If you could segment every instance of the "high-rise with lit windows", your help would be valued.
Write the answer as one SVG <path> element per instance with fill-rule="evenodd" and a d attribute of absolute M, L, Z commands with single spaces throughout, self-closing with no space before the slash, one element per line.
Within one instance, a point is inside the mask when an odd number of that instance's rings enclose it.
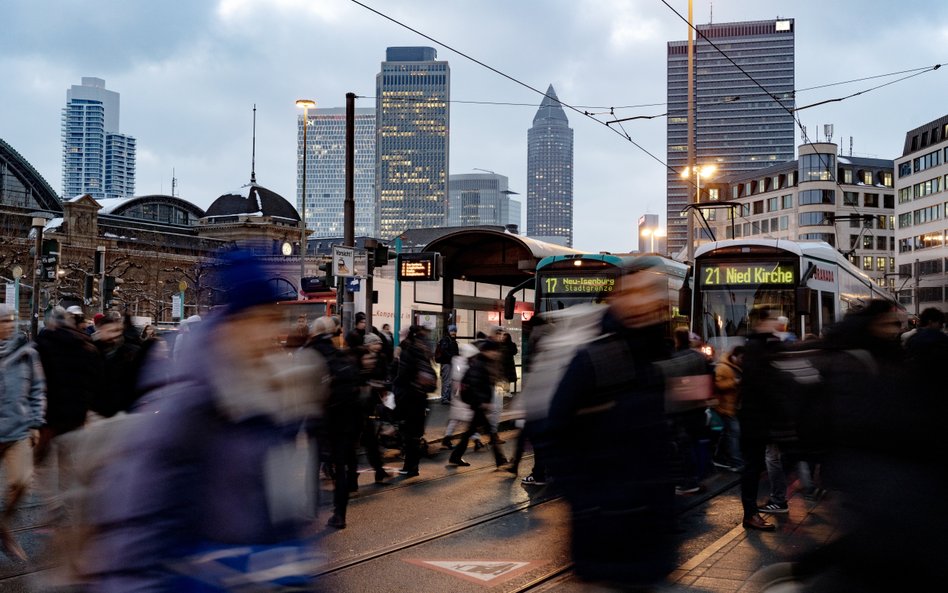
<path fill-rule="evenodd" d="M 558 100 L 554 88 L 550 85 L 528 131 L 528 160 L 527 183 L 526 234 L 531 237 L 572 247 L 573 238 L 573 131 L 569 126 L 565 112 Z"/>
<path fill-rule="evenodd" d="M 67 92 L 67 100 L 62 114 L 63 170 L 63 196 L 68 198 L 86 193 L 97 199 L 132 197 L 135 190 L 135 169 L 136 141 L 133 137 L 119 133 L 120 100 L 119 93 L 107 90 L 103 79 L 92 77 L 82 77 L 81 85 L 73 85 Z"/>
<path fill-rule="evenodd" d="M 447 220 L 448 200 L 449 124 L 450 70 L 447 61 L 438 61 L 436 49 L 428 47 L 389 47 L 376 82 L 376 196 L 379 236 L 389 240 L 408 229 L 445 226 Z"/>
<path fill-rule="evenodd" d="M 697 25 L 697 29 L 711 41 L 695 33 L 694 65 L 695 164 L 699 166 L 715 165 L 717 177 L 748 172 L 793 160 L 795 143 L 794 103 L 794 19 L 779 18 L 774 20 Z M 667 44 L 667 241 L 669 252 L 675 255 L 687 245 L 687 219 L 680 211 L 695 199 L 696 184 L 679 176 L 688 166 L 688 42 L 674 41 Z M 701 201 L 707 201 L 710 195 L 703 189 L 711 179 L 701 178 Z"/>
<path fill-rule="evenodd" d="M 310 126 L 305 136 L 308 144 L 306 187 L 306 225 L 314 237 L 344 237 L 346 118 L 346 108 L 312 109 L 308 114 Z M 356 108 L 354 126 L 355 141 L 354 158 L 354 193 L 355 213 L 354 228 L 355 236 L 379 236 L 376 222 L 375 167 L 376 118 L 374 108 Z M 297 137 L 300 169 L 302 167 L 303 133 L 303 114 L 299 114 Z M 297 185 L 297 205 L 298 211 L 302 192 L 302 174 L 299 173 Z"/>

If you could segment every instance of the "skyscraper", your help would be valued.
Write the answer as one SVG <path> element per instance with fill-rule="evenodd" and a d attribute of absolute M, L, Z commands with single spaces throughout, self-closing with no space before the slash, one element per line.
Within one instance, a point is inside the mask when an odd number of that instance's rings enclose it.
<path fill-rule="evenodd" d="M 309 112 L 310 126 L 306 136 L 309 147 L 307 163 L 306 208 L 306 225 L 314 237 L 341 237 L 345 235 L 344 229 L 346 114 L 346 108 L 315 109 Z M 355 236 L 377 236 L 375 193 L 375 161 L 376 121 L 374 108 L 355 108 L 354 190 L 355 212 L 354 228 Z M 303 149 L 303 114 L 298 117 L 298 155 Z M 297 179 L 297 208 L 299 212 L 302 192 L 302 172 Z M 298 158 L 301 168 L 302 159 Z"/>
<path fill-rule="evenodd" d="M 556 96 L 555 89 L 550 85 L 528 132 L 527 211 L 527 236 L 572 247 L 573 231 L 573 130 L 569 127 L 566 115 Z"/>
<path fill-rule="evenodd" d="M 716 177 L 751 171 L 794 159 L 795 134 L 792 110 L 794 106 L 794 19 L 775 20 L 698 25 L 697 29 L 728 55 L 723 55 L 699 35 L 695 35 L 694 58 L 695 166 L 716 165 Z M 687 244 L 687 220 L 680 211 L 694 199 L 697 184 L 679 176 L 688 166 L 688 52 L 687 41 L 673 41 L 667 45 L 667 164 L 667 238 L 669 253 L 676 254 Z M 709 200 L 704 184 L 714 179 L 701 178 L 702 201 Z M 750 75 L 778 100 L 765 93 L 741 69 Z"/>
<path fill-rule="evenodd" d="M 391 47 L 386 49 L 386 61 L 382 62 L 376 85 L 376 195 L 380 238 L 390 239 L 411 228 L 437 227 L 446 225 L 448 201 L 449 121 L 450 72 L 447 61 L 437 61 L 436 49 L 428 47 Z"/>
<path fill-rule="evenodd" d="M 520 225 L 520 203 L 509 196 L 518 194 L 508 189 L 508 177 L 494 173 L 450 175 L 449 192 L 449 209 L 448 226 L 499 225 Z"/>
<path fill-rule="evenodd" d="M 63 196 L 67 198 L 86 193 L 97 199 L 131 197 L 135 190 L 135 164 L 136 138 L 119 133 L 120 98 L 119 93 L 107 90 L 103 79 L 91 77 L 82 77 L 80 85 L 73 85 L 67 92 L 67 101 L 62 113 L 63 168 Z"/>

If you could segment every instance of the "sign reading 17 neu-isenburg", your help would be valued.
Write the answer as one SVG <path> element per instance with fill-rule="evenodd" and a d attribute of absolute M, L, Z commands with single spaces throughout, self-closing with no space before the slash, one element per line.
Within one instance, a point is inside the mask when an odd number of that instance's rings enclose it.
<path fill-rule="evenodd" d="M 367 251 L 348 247 L 332 246 L 332 256 L 333 274 L 338 277 L 350 277 L 365 278 L 367 275 L 368 262 Z"/>

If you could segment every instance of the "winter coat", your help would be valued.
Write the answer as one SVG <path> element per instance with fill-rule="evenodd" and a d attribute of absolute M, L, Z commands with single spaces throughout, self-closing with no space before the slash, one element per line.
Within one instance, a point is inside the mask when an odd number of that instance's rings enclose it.
<path fill-rule="evenodd" d="M 355 432 L 361 424 L 361 410 L 359 398 L 359 372 L 354 358 L 347 352 L 337 349 L 328 335 L 321 335 L 308 342 L 307 347 L 319 353 L 326 362 L 329 368 L 330 386 L 326 410 L 326 426 L 330 432 Z"/>
<path fill-rule="evenodd" d="M 103 359 L 87 334 L 69 327 L 62 326 L 55 329 L 43 329 L 36 338 L 36 349 L 40 356 L 47 383 L 46 425 L 57 434 L 68 432 L 83 425 L 90 405 L 103 386 Z"/>
<path fill-rule="evenodd" d="M 510 339 L 506 339 L 502 344 L 502 362 L 504 379 L 509 382 L 513 382 L 517 380 L 516 364 L 515 357 L 518 353 L 518 349 L 515 343 Z"/>
<path fill-rule="evenodd" d="M 46 385 L 39 355 L 23 334 L 16 334 L 7 340 L 0 343 L 0 442 L 14 442 L 28 438 L 30 429 L 42 427 L 44 421 L 45 397 Z"/>
<path fill-rule="evenodd" d="M 460 390 L 460 396 L 462 401 L 473 408 L 479 408 L 486 404 L 492 403 L 494 395 L 494 383 L 492 370 L 493 362 L 480 352 L 470 359 L 469 366 L 462 379 Z"/>
<path fill-rule="evenodd" d="M 444 335 L 437 345 L 435 361 L 440 364 L 451 364 L 454 357 L 459 355 L 460 351 L 457 339 L 452 337 L 449 335 Z"/>
<path fill-rule="evenodd" d="M 103 361 L 103 386 L 90 403 L 90 408 L 97 413 L 105 417 L 110 417 L 121 411 L 129 411 L 134 404 L 139 394 L 136 389 L 137 384 L 142 367 L 142 349 L 139 345 L 127 342 L 122 338 L 122 342 L 112 349 L 101 343 L 97 344 L 102 355 Z"/>
<path fill-rule="evenodd" d="M 423 411 L 427 400 L 427 394 L 434 390 L 436 383 L 436 375 L 431 365 L 429 349 L 420 339 L 416 338 L 402 342 L 397 364 L 397 373 L 394 381 L 396 404 L 396 411 L 400 417 L 404 418 L 409 415 Z"/>
<path fill-rule="evenodd" d="M 715 370 L 714 382 L 716 395 L 718 402 L 715 408 L 718 413 L 730 417 L 736 417 L 740 402 L 740 387 L 742 368 L 727 358 L 720 361 Z"/>

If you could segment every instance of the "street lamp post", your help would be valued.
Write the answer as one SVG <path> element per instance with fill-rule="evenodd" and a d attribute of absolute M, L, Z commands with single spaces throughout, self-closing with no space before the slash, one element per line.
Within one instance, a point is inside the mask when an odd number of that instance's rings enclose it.
<path fill-rule="evenodd" d="M 308 138 L 307 132 L 309 124 L 308 117 L 308 109 L 316 107 L 316 102 L 308 99 L 297 99 L 296 106 L 302 108 L 304 117 L 303 122 L 302 177 L 301 205 L 300 260 L 300 275 L 299 292 L 298 297 L 302 298 L 302 283 L 305 276 L 306 236 L 306 188 L 307 166 Z"/>
<path fill-rule="evenodd" d="M 46 222 L 46 218 L 34 217 L 30 223 L 34 233 L 34 240 L 33 283 L 31 306 L 31 338 L 35 340 L 38 333 L 39 307 L 41 279 L 42 273 L 41 263 L 43 239 L 43 232 Z"/>
<path fill-rule="evenodd" d="M 694 175 L 696 180 L 695 187 L 694 204 L 700 203 L 701 180 L 702 175 L 708 177 L 714 172 L 716 167 L 714 165 L 696 166 L 685 168 L 681 175 L 684 179 Z M 695 213 L 689 212 L 688 236 L 687 241 L 687 262 L 692 262 L 694 258 L 694 226 L 692 217 Z"/>

